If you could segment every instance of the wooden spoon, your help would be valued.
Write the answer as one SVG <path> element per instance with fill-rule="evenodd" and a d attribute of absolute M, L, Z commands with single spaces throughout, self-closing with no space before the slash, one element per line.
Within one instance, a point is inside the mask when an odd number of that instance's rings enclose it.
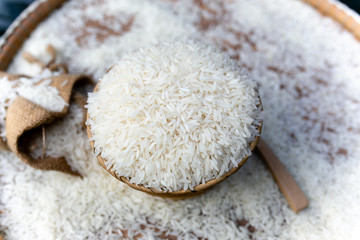
<path fill-rule="evenodd" d="M 285 167 L 271 150 L 264 141 L 260 137 L 257 147 L 258 150 L 262 156 L 265 162 L 269 168 L 276 182 L 288 203 L 291 209 L 296 213 L 308 206 L 308 200 L 305 195 L 290 174 Z"/>
<path fill-rule="evenodd" d="M 257 147 L 270 169 L 274 178 L 285 197 L 291 208 L 295 213 L 308 206 L 308 200 L 287 170 L 286 169 L 267 145 L 257 136 L 251 144 L 250 142 L 250 149 L 253 150 L 257 145 Z M 195 186 L 194 190 L 183 190 L 171 192 L 164 192 L 154 189 L 130 183 L 128 179 L 122 176 L 118 176 L 115 172 L 105 166 L 105 162 L 106 160 L 101 157 L 101 153 L 97 157 L 99 164 L 112 175 L 119 180 L 125 183 L 134 189 L 142 191 L 155 196 L 177 199 L 181 199 L 195 196 L 204 192 L 208 189 L 224 180 L 229 176 L 236 172 L 246 161 L 248 157 L 244 158 L 237 167 L 235 167 L 221 177 L 216 179 L 213 179 L 203 184 Z M 89 126 L 87 126 L 87 133 L 90 140 L 93 137 Z M 95 93 L 98 90 L 99 84 L 97 84 L 94 90 Z M 94 149 L 94 141 L 89 141 L 93 149 Z M 262 122 L 259 127 L 259 132 L 261 133 Z M 259 107 L 262 108 L 261 99 Z M 89 118 L 88 113 L 86 118 Z"/>

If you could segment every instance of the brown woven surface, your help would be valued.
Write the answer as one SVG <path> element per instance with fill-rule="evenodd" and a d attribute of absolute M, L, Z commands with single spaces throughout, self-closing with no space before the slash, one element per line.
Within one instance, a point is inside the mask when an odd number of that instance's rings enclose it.
<path fill-rule="evenodd" d="M 63 117 L 68 111 L 69 106 L 67 106 L 60 112 L 52 112 L 28 100 L 21 97 L 18 97 L 12 102 L 7 111 L 6 122 L 6 132 L 7 144 L 11 151 L 12 151 L 25 163 L 35 168 L 45 170 L 55 170 L 75 175 L 79 175 L 73 171 L 67 163 L 64 157 L 59 158 L 45 157 L 38 159 L 31 157 L 29 144 L 30 144 L 29 139 L 32 139 L 36 132 L 41 130 L 41 126 L 48 124 L 59 118 Z M 69 104 L 74 84 L 87 78 L 75 75 L 61 75 L 52 78 L 51 86 L 55 87 L 65 102 Z"/>

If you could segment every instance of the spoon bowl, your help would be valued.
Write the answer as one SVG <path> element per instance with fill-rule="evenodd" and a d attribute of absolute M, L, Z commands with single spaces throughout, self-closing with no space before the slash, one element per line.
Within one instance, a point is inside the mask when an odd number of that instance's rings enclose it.
<path fill-rule="evenodd" d="M 220 177 L 209 180 L 202 184 L 196 185 L 193 190 L 188 189 L 186 190 L 180 190 L 176 191 L 168 192 L 161 191 L 150 187 L 146 187 L 142 185 L 138 184 L 130 183 L 129 179 L 123 176 L 119 176 L 112 168 L 108 169 L 105 164 L 106 160 L 102 156 L 101 158 L 101 153 L 97 156 L 98 163 L 107 171 L 113 176 L 120 181 L 126 184 L 132 188 L 146 193 L 151 195 L 165 198 L 178 199 L 182 199 L 191 197 L 196 196 L 204 192 L 219 183 L 223 181 L 228 177 L 237 172 L 243 165 L 247 160 L 250 156 L 245 156 L 236 167 L 234 167 Z M 259 137 L 262 127 L 262 121 L 258 127 L 259 135 L 255 137 L 253 141 L 249 143 L 250 150 L 253 151 L 259 141 Z M 89 124 L 87 126 L 87 134 L 89 139 L 92 139 L 92 135 Z M 94 152 L 94 141 L 90 141 L 91 146 Z M 259 96 L 260 101 L 258 107 L 262 110 L 262 106 L 260 97 Z M 98 84 L 93 91 L 96 92 L 98 88 Z M 87 114 L 87 119 L 89 119 L 89 114 Z"/>

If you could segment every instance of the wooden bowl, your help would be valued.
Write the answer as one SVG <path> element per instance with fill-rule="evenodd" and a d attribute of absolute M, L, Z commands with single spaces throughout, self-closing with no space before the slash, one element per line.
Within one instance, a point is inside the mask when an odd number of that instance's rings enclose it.
<path fill-rule="evenodd" d="M 196 185 L 193 190 L 187 189 L 189 190 L 181 190 L 170 192 L 165 192 L 149 187 L 145 187 L 145 186 L 132 183 L 124 176 L 118 176 L 112 168 L 108 170 L 105 164 L 106 159 L 102 158 L 101 153 L 97 156 L 98 163 L 107 171 L 113 176 L 120 181 L 126 184 L 132 188 L 149 194 L 155 196 L 166 198 L 177 199 L 183 199 L 199 195 L 217 184 L 223 181 L 228 177 L 237 172 L 243 165 L 247 160 L 250 156 L 245 156 L 236 167 L 234 167 L 229 171 L 220 177 L 212 179 L 208 181 L 203 184 Z M 253 141 L 249 145 L 252 152 L 254 150 L 259 140 L 259 136 L 256 136 Z M 93 138 L 89 125 L 87 125 L 87 134 L 89 139 Z M 262 121 L 258 127 L 259 135 L 260 135 L 262 128 Z M 90 141 L 91 147 L 95 153 L 94 141 Z M 98 89 L 99 84 L 97 84 L 94 90 L 95 93 Z M 262 106 L 260 96 L 260 103 L 258 107 L 262 110 Z M 87 119 L 89 119 L 89 115 L 87 112 Z"/>

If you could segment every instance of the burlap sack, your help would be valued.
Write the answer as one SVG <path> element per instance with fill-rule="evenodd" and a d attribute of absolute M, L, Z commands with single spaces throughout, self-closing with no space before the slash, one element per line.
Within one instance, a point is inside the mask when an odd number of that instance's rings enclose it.
<path fill-rule="evenodd" d="M 20 158 L 25 163 L 35 168 L 45 170 L 55 170 L 74 175 L 79 175 L 76 171 L 72 170 L 66 161 L 64 157 L 57 158 L 49 157 L 34 159 L 30 154 L 30 140 L 41 130 L 43 125 L 49 124 L 55 120 L 64 116 L 68 111 L 69 107 L 67 106 L 60 112 L 52 112 L 22 97 L 17 97 L 7 109 L 6 122 L 6 134 L 7 142 L 1 141 L 1 146 L 6 146 Z M 83 84 L 91 82 L 89 79 L 83 76 L 65 74 L 51 78 L 52 81 L 51 86 L 57 88 L 61 97 L 69 104 L 75 83 Z M 75 99 L 79 104 L 84 105 L 86 101 L 81 95 L 77 94 Z M 17 77 L 11 76 L 13 80 Z"/>
<path fill-rule="evenodd" d="M 4 142 L 2 138 L 0 138 L 0 150 L 9 150 L 9 149 L 5 141 Z"/>

